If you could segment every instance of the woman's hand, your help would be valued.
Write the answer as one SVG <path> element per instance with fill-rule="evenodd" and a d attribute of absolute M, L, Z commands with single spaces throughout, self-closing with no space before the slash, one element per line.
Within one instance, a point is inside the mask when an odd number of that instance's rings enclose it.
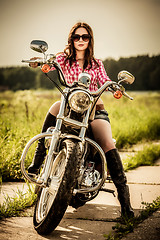
<path fill-rule="evenodd" d="M 29 66 L 33 68 L 37 68 L 38 67 L 38 63 L 36 61 L 35 63 L 33 62 L 28 64 L 30 65 Z M 40 58 L 37 57 L 33 57 L 35 58 L 31 58 L 30 60 L 35 60 Z"/>

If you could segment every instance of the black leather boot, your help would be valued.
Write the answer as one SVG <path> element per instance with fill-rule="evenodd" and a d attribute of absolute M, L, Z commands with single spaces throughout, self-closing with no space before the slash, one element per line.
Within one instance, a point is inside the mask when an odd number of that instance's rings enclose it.
<path fill-rule="evenodd" d="M 33 160 L 31 164 L 28 168 L 28 173 L 31 174 L 38 174 L 40 168 L 43 162 L 46 155 L 46 149 L 44 144 L 44 140 L 46 140 L 43 138 L 38 141 L 38 146 L 37 146 Z M 48 113 L 46 117 L 42 128 L 42 132 L 46 132 L 49 127 L 54 126 L 55 126 L 56 122 L 56 117 L 49 112 Z"/>
<path fill-rule="evenodd" d="M 112 149 L 105 154 L 108 168 L 112 179 L 117 189 L 118 195 L 118 199 L 121 205 L 121 215 L 127 217 L 127 218 L 131 218 L 134 217 L 134 212 L 131 206 L 130 201 L 130 197 L 128 185 L 127 184 L 126 185 L 127 181 L 124 171 L 120 156 L 117 149 Z"/>

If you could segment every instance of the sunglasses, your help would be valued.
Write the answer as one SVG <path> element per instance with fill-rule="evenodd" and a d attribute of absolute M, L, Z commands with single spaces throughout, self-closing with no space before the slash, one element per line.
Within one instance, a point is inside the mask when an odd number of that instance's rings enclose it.
<path fill-rule="evenodd" d="M 78 35 L 80 34 L 74 34 L 72 37 L 72 38 L 74 42 L 78 42 L 80 39 L 81 37 L 84 42 L 88 42 L 90 39 L 90 35 L 88 34 Z"/>

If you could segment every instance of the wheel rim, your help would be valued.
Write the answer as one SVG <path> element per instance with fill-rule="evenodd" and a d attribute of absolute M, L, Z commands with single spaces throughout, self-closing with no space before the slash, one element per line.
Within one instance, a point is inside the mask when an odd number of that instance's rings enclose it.
<path fill-rule="evenodd" d="M 51 172 L 50 179 L 50 183 L 49 187 L 43 188 L 40 195 L 39 200 L 37 204 L 36 211 L 36 221 L 39 223 L 44 220 L 48 213 L 53 203 L 54 199 L 55 199 L 60 185 L 64 174 L 66 163 L 66 150 L 64 149 L 60 151 L 60 152 L 55 159 L 56 163 L 54 166 L 54 167 Z"/>

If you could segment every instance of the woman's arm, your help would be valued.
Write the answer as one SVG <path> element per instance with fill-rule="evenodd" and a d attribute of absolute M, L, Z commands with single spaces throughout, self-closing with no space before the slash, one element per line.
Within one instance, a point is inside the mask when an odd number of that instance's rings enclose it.
<path fill-rule="evenodd" d="M 62 52 L 61 53 L 57 53 L 56 56 L 56 60 L 60 65 L 63 72 L 65 65 L 66 54 Z M 55 67 L 53 67 L 52 66 L 51 71 L 55 70 Z"/>
<path fill-rule="evenodd" d="M 97 75 L 97 79 L 101 87 L 106 81 L 111 81 L 106 72 L 103 64 L 101 60 L 98 60 L 99 67 L 98 68 Z"/>

